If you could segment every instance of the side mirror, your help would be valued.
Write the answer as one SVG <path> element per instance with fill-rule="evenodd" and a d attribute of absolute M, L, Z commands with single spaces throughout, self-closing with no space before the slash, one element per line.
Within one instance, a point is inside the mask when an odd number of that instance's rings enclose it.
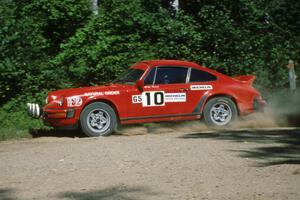
<path fill-rule="evenodd" d="M 143 91 L 144 84 L 144 80 L 138 80 L 137 82 L 136 80 L 136 85 L 139 90 L 142 91 Z"/>

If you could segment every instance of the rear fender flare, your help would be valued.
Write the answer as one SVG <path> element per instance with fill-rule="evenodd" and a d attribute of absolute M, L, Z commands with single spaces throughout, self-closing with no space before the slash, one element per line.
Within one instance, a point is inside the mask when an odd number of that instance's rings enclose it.
<path fill-rule="evenodd" d="M 208 101 L 213 98 L 220 97 L 225 97 L 229 98 L 234 102 L 236 106 L 238 111 L 238 116 L 240 113 L 240 109 L 239 109 L 237 100 L 234 96 L 234 95 L 223 93 L 206 93 L 200 98 L 199 102 L 196 107 L 194 111 L 194 112 L 198 112 L 203 113 L 204 109 L 205 106 Z"/>

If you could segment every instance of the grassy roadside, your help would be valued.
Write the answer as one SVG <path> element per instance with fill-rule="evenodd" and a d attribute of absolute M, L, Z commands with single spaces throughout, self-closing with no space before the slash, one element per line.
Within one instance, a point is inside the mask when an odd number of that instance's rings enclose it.
<path fill-rule="evenodd" d="M 29 130 L 25 129 L 27 130 L 19 130 L 16 128 L 11 127 L 7 128 L 0 128 L 0 141 L 12 139 L 30 138 L 31 138 L 31 136 L 29 132 Z"/>
<path fill-rule="evenodd" d="M 31 137 L 30 132 L 30 130 L 35 129 L 39 129 L 44 128 L 43 122 L 40 120 L 35 120 L 28 116 L 27 114 L 27 110 L 26 103 L 29 102 L 36 102 L 41 103 L 39 99 L 42 99 L 38 96 L 40 95 L 35 95 L 38 97 L 29 99 L 29 97 L 25 96 L 20 96 L 16 98 L 15 98 L 3 105 L 0 109 L 0 140 L 17 139 L 27 137 Z"/>
<path fill-rule="evenodd" d="M 27 113 L 22 111 L 18 112 L 7 113 L 2 110 L 0 112 L 1 127 L 0 125 L 0 140 L 16 139 L 25 138 L 29 138 L 31 137 L 30 130 L 35 129 L 40 129 L 45 128 L 42 121 L 33 119 L 28 116 L 27 117 Z"/>

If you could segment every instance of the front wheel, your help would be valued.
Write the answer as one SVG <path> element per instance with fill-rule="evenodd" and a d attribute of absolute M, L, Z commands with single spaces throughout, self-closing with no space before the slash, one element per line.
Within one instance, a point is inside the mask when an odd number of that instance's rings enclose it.
<path fill-rule="evenodd" d="M 224 97 L 218 97 L 216 98 L 210 99 L 207 103 L 204 108 L 204 119 L 207 125 L 217 127 L 222 127 L 227 126 L 236 119 L 237 115 L 237 109 L 235 104 L 230 98 Z"/>
<path fill-rule="evenodd" d="M 117 127 L 117 119 L 116 114 L 113 108 L 107 104 L 102 102 L 94 102 L 96 103 L 92 103 L 85 107 L 80 116 L 80 122 L 82 130 L 86 135 L 91 137 L 106 136 L 110 135 Z"/>

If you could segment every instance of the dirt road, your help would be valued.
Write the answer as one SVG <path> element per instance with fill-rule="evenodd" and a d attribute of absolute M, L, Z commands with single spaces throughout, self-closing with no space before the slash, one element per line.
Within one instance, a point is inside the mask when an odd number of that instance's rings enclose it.
<path fill-rule="evenodd" d="M 71 199 L 75 200 L 112 199 L 128 200 L 143 199 L 176 199 L 180 200 L 187 199 L 273 199 L 300 199 L 300 129 L 283 128 L 275 130 L 271 129 L 229 130 L 221 132 L 215 131 L 199 131 L 195 133 L 171 130 L 167 128 L 155 130 L 151 133 L 146 133 L 143 127 L 129 128 L 121 134 L 109 137 L 94 138 L 42 137 L 17 141 L 10 141 L 0 142 L 0 199 L 4 200 L 23 199 Z"/>

